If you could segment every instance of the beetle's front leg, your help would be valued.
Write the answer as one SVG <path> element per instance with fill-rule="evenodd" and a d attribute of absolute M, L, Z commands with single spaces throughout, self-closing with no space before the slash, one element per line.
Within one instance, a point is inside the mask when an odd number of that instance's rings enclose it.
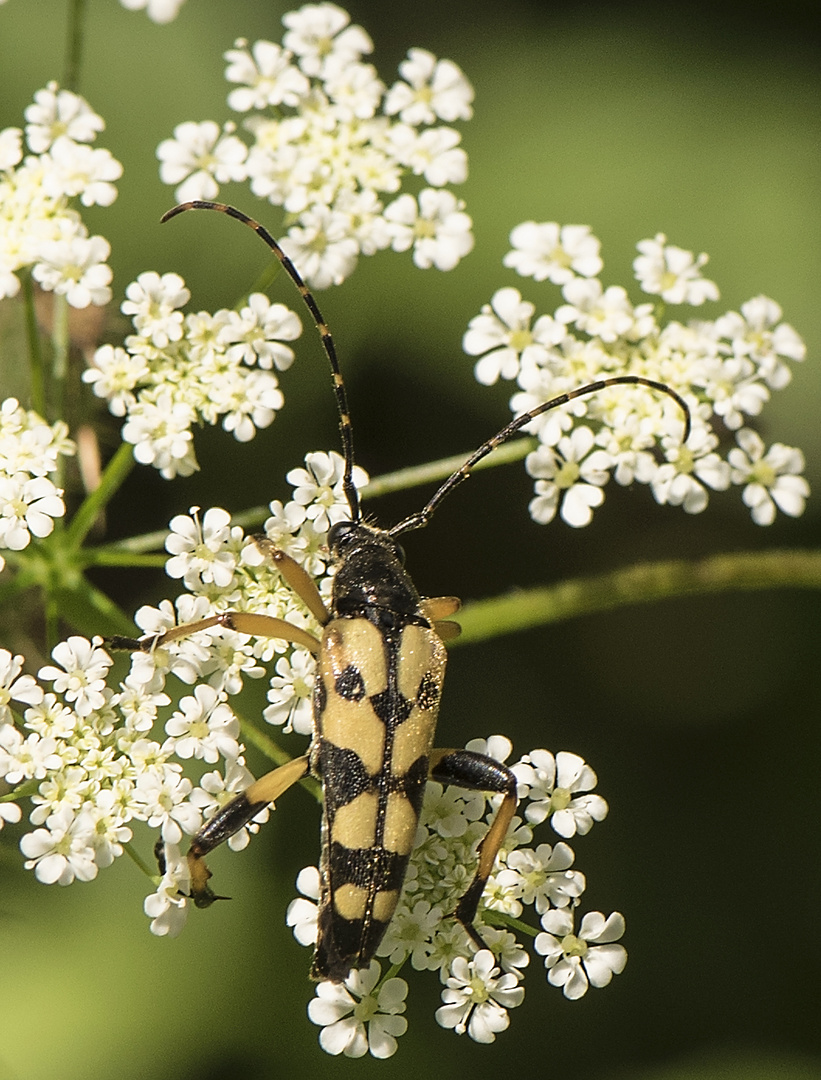
<path fill-rule="evenodd" d="M 207 884 L 211 874 L 204 861 L 204 856 L 235 834 L 292 785 L 304 777 L 309 771 L 308 755 L 292 760 L 261 777 L 228 803 L 203 825 L 193 838 L 187 855 L 190 874 L 190 896 L 197 907 L 208 907 L 218 898 Z"/>
<path fill-rule="evenodd" d="M 454 916 L 463 926 L 476 945 L 481 949 L 487 947 L 473 925 L 480 900 L 497 855 L 515 813 L 517 802 L 517 779 L 507 766 L 485 755 L 462 749 L 439 749 L 431 751 L 429 774 L 432 779 L 444 784 L 453 785 L 471 790 L 503 794 L 503 798 L 493 822 L 477 849 L 478 865 L 473 880 L 457 905 Z"/>

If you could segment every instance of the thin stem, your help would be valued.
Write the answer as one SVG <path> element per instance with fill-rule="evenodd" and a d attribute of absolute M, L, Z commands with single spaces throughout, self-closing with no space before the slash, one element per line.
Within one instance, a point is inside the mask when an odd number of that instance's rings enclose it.
<path fill-rule="evenodd" d="M 64 418 L 65 383 L 67 378 L 70 342 L 69 337 L 68 309 L 69 305 L 65 296 L 54 294 L 53 301 L 52 348 L 52 390 L 50 404 L 51 419 Z M 61 462 L 57 465 L 62 474 Z M 62 486 L 59 476 L 57 485 Z"/>
<path fill-rule="evenodd" d="M 695 561 L 679 560 L 640 564 L 597 576 L 577 578 L 544 588 L 538 588 L 467 604 L 457 616 L 464 632 L 451 645 L 469 644 L 540 626 L 560 622 L 577 616 L 660 600 L 741 590 L 746 591 L 779 588 L 821 589 L 821 550 L 776 550 L 718 555 Z"/>
<path fill-rule="evenodd" d="M 78 548 L 93 526 L 99 514 L 123 483 L 134 467 L 133 448 L 130 443 L 122 443 L 108 463 L 103 472 L 98 487 L 86 497 L 74 516 L 66 532 L 68 543 Z"/>
<path fill-rule="evenodd" d="M 151 869 L 137 852 L 132 843 L 126 842 L 121 845 L 125 852 L 142 872 L 151 879 L 156 882 L 160 881 L 160 876 L 157 871 Z"/>
<path fill-rule="evenodd" d="M 86 0 L 70 0 L 69 6 L 63 87 L 70 90 L 77 92 L 79 86 L 84 36 L 84 20 L 86 4 Z"/>
<path fill-rule="evenodd" d="M 26 272 L 22 276 L 23 285 L 26 331 L 28 346 L 31 398 L 32 408 L 44 418 L 46 415 L 46 400 L 41 341 L 35 307 L 34 285 L 30 273 Z"/>
<path fill-rule="evenodd" d="M 377 498 L 395 492 L 417 487 L 447 478 L 465 462 L 469 455 L 465 453 L 421 465 L 403 469 L 372 479 L 361 493 L 363 499 Z M 538 441 L 534 438 L 525 438 L 508 443 L 496 449 L 475 465 L 472 472 L 514 462 L 522 459 L 536 447 Z"/>

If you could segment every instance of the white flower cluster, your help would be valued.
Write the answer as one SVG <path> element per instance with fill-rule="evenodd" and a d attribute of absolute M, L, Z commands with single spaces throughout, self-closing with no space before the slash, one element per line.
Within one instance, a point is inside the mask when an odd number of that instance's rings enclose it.
<path fill-rule="evenodd" d="M 33 830 L 21 838 L 25 864 L 42 882 L 63 884 L 90 879 L 122 853 L 135 821 L 160 831 L 165 848 L 165 872 L 157 891 L 148 897 L 145 907 L 155 934 L 177 934 L 187 915 L 187 865 L 176 846 L 253 779 L 245 767 L 238 725 L 227 698 L 242 691 L 244 679 L 265 676 L 263 663 L 278 657 L 267 718 L 273 723 L 308 732 L 314 662 L 305 651 L 275 639 L 256 639 L 217 626 L 145 653 L 134 653 L 128 675 L 116 688 L 108 685 L 113 660 L 100 644 L 75 635 L 54 648 L 53 663 L 40 669 L 37 680 L 21 673 L 23 658 L 0 649 L 0 823 L 20 821 L 19 797 L 31 796 Z M 169 576 L 182 580 L 188 591 L 172 602 L 139 609 L 136 623 L 149 635 L 231 608 L 274 615 L 316 631 L 316 626 L 256 547 L 222 509 L 173 518 L 167 543 Z M 345 515 L 341 456 L 316 453 L 288 475 L 296 489 L 293 502 L 272 504 L 269 535 L 314 573 L 322 573 L 328 553 L 318 550 L 329 523 Z M 194 690 L 173 706 L 164 686 L 169 672 Z M 228 842 L 231 849 L 241 850 L 267 814 L 266 810 Z M 192 780 L 183 771 L 191 761 L 224 766 Z M 362 486 L 368 478 L 358 469 L 354 478 Z M 12 701 L 26 707 L 17 715 Z"/>
<path fill-rule="evenodd" d="M 61 421 L 49 426 L 36 412 L 22 408 L 16 399 L 10 398 L 0 403 L 0 549 L 19 551 L 29 546 L 32 535 L 40 539 L 52 533 L 55 518 L 65 516 L 63 492 L 50 477 L 58 472 L 60 457 L 73 455 L 76 446 L 68 437 L 68 427 Z M 0 553 L 0 571 L 6 565 Z"/>
<path fill-rule="evenodd" d="M 291 365 L 295 353 L 283 342 L 295 340 L 303 331 L 299 318 L 283 304 L 271 303 L 263 293 L 253 293 L 239 312 L 225 309 L 184 315 L 179 309 L 191 298 L 182 278 L 174 273 L 144 272 L 127 287 L 121 310 L 131 316 L 136 333 L 125 338 L 125 347 L 105 345 L 96 350 L 91 365 L 82 375 L 97 396 L 107 399 L 113 415 L 126 418 L 121 436 L 132 445 L 137 462 L 154 465 L 167 480 L 197 470 L 192 428 L 199 423 L 215 424 L 221 420 L 223 428 L 243 443 L 253 438 L 257 429 L 270 426 L 284 401 L 273 367 L 282 372 Z"/>
<path fill-rule="evenodd" d="M 448 125 L 472 117 L 473 88 L 457 65 L 414 47 L 400 66 L 401 79 L 388 88 L 372 65 L 362 60 L 374 47 L 364 28 L 350 24 L 350 15 L 336 4 L 308 4 L 283 16 L 286 31 L 281 45 L 264 39 L 250 45 L 241 39 L 226 54 L 226 80 L 236 85 L 227 98 L 229 107 L 245 117 L 241 126 L 251 139 L 250 148 L 236 133 L 236 123 L 184 122 L 158 148 L 161 180 L 176 185 L 177 200 L 215 199 L 222 183 L 247 180 L 253 193 L 284 209 L 289 232 L 280 242 L 307 282 L 317 289 L 340 283 L 354 270 L 358 257 L 390 247 L 399 252 L 411 249 L 417 267 L 450 270 L 473 248 L 470 217 L 447 186 L 465 181 L 468 161 L 458 131 Z M 400 192 L 407 174 L 421 178 L 417 193 Z"/>
<path fill-rule="evenodd" d="M 21 798 L 31 798 L 30 825 L 19 841 L 26 865 L 45 884 L 89 881 L 123 853 L 137 821 L 160 833 L 163 853 L 158 887 L 143 904 L 153 934 L 176 935 L 183 929 L 190 904 L 189 866 L 178 845 L 252 780 L 229 699 L 273 663 L 266 720 L 285 729 L 309 734 L 314 663 L 307 651 L 277 639 L 258 638 L 216 625 L 132 656 L 129 674 L 115 687 L 110 684 L 112 660 L 99 641 L 74 636 L 58 645 L 36 679 L 22 673 L 22 658 L 0 649 L 0 793 L 0 824 L 21 822 Z M 398 910 L 378 953 L 392 965 L 383 980 L 379 961 L 340 984 L 320 983 L 308 1014 L 322 1028 L 320 1043 L 330 1054 L 390 1056 L 407 1025 L 404 1014 L 407 985 L 396 973 L 408 959 L 414 969 L 438 971 L 443 987 L 438 1023 L 486 1044 L 509 1025 L 508 1010 L 523 1001 L 522 977 L 529 956 L 510 929 L 522 932 L 522 909 L 532 906 L 542 926 L 531 930 L 535 952 L 543 957 L 548 979 L 571 999 L 607 982 L 624 967 L 626 952 L 614 943 L 623 930 L 622 916 L 589 913 L 575 931 L 573 915 L 586 884 L 566 839 L 586 832 L 608 812 L 592 770 L 576 755 L 535 750 L 514 765 L 525 817 L 514 819 L 478 912 L 477 928 L 488 948 L 478 950 L 460 925 L 447 917 L 470 881 L 476 865 L 475 851 L 499 800 L 431 783 L 427 787 L 417 842 Z M 139 609 L 135 621 L 149 636 L 230 609 L 271 615 L 316 633 L 318 628 L 258 548 L 220 507 L 172 520 L 167 571 L 187 589 L 176 601 Z M 329 525 L 347 516 L 341 455 L 314 453 L 287 476 L 295 489 L 292 501 L 272 504 L 267 536 L 317 576 L 326 595 L 330 584 L 323 538 Z M 302 897 L 289 906 L 287 919 L 300 943 L 312 943 L 316 929 L 317 871 L 309 867 L 298 878 Z M 512 746 L 499 736 L 467 747 L 504 761 Z M 563 840 L 531 846 L 534 827 L 547 821 Z M 228 842 L 240 851 L 268 814 L 267 809 Z M 165 687 L 170 672 L 193 690 L 173 705 Z M 185 774 L 191 762 L 223 766 L 193 778 Z M 362 487 L 368 478 L 358 469 L 354 481 Z"/>
<path fill-rule="evenodd" d="M 33 103 L 26 108 L 25 147 L 31 152 L 23 157 L 23 133 L 18 127 L 0 130 L 0 299 L 16 295 L 20 287 L 19 270 L 30 266 L 32 277 L 42 288 L 66 296 L 68 303 L 75 308 L 106 304 L 111 298 L 108 242 L 102 236 L 90 236 L 71 200 L 78 198 L 83 206 L 110 205 L 118 195 L 114 183 L 122 174 L 122 166 L 107 150 L 90 146 L 105 124 L 83 98 L 52 83 L 35 93 Z"/>
<path fill-rule="evenodd" d="M 639 243 L 633 271 L 643 291 L 659 300 L 634 306 L 623 286 L 602 286 L 600 244 L 587 227 L 528 222 L 515 227 L 504 263 L 522 275 L 560 286 L 564 302 L 551 314 L 534 318 L 535 306 L 512 287 L 501 288 L 470 323 L 462 344 L 467 354 L 480 358 L 474 367 L 477 380 L 486 385 L 515 378 L 521 390 L 510 399 L 513 412 L 518 416 L 561 394 L 609 376 L 634 374 L 667 384 L 687 401 L 692 413 L 692 430 L 684 446 L 680 441 L 682 416 L 672 399 L 642 387 L 618 386 L 574 402 L 570 408 L 544 414 L 525 428 L 538 436 L 540 446 L 526 458 L 526 469 L 536 482 L 530 513 L 537 522 L 548 523 L 558 512 L 565 522 L 576 527 L 588 525 L 611 477 L 624 486 L 636 482 L 649 485 L 657 503 L 681 506 L 688 514 L 703 512 L 711 492 L 738 485 L 757 525 L 772 524 L 777 509 L 793 517 L 801 515 L 810 489 L 803 475 L 804 457 L 800 450 L 777 442 L 768 448 L 748 422 L 759 414 L 773 391 L 785 387 L 792 377 L 787 361 L 803 361 L 806 347 L 773 300 L 760 295 L 714 320 L 663 321 L 663 303 L 694 306 L 718 299 L 718 288 L 701 274 L 707 259 L 669 244 L 663 234 Z M 734 432 L 736 445 L 723 458 L 719 451 L 720 431 Z"/>
<path fill-rule="evenodd" d="M 574 868 L 575 854 L 566 842 L 532 844 L 534 827 L 547 821 L 562 838 L 585 833 L 608 813 L 605 799 L 591 791 L 597 781 L 594 772 L 577 754 L 534 750 L 513 766 L 524 803 L 524 820 L 515 817 L 483 896 L 475 926 L 487 948 L 478 950 L 462 926 L 449 917 L 476 870 L 476 847 L 486 832 L 499 798 L 428 783 L 418 833 L 401 899 L 377 954 L 391 965 L 383 980 L 377 959 L 368 970 L 354 971 L 343 983 L 319 982 L 308 1012 L 312 1021 L 322 1027 L 319 1043 L 327 1053 L 384 1058 L 396 1052 L 396 1038 L 408 1028 L 404 1015 L 408 984 L 395 975 L 408 960 L 414 969 L 436 971 L 443 985 L 441 1006 L 436 1012 L 437 1023 L 482 1043 L 491 1043 L 509 1024 L 508 1010 L 523 1003 L 523 978 L 530 956 L 513 931 L 523 932 L 521 918 L 525 907 L 532 907 L 543 930 L 529 930 L 535 952 L 543 958 L 549 984 L 560 987 L 568 999 L 582 998 L 589 986 L 603 987 L 625 967 L 627 953 L 617 942 L 625 930 L 623 916 L 589 912 L 575 930 L 575 913 L 586 885 L 585 875 Z M 317 930 L 318 871 L 311 866 L 300 873 L 296 884 L 303 895 L 290 904 L 286 918 L 300 944 L 313 945 Z M 468 748 L 505 761 L 512 744 L 501 735 L 468 743 Z"/>

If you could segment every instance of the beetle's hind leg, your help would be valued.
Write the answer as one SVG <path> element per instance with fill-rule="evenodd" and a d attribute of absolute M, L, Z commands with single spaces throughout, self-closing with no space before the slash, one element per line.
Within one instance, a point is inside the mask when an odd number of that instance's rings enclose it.
<path fill-rule="evenodd" d="M 480 950 L 487 947 L 474 925 L 478 905 L 499 850 L 514 816 L 517 804 L 517 779 L 507 766 L 485 755 L 462 749 L 441 749 L 431 751 L 429 775 L 434 781 L 471 790 L 502 794 L 503 798 L 495 817 L 477 850 L 478 864 L 473 880 L 459 901 L 453 914 Z"/>
<path fill-rule="evenodd" d="M 309 757 L 306 755 L 292 760 L 261 777 L 223 807 L 203 825 L 193 838 L 187 855 L 190 875 L 190 896 L 197 907 L 208 907 L 218 898 L 207 883 L 212 874 L 205 864 L 204 857 L 222 843 L 235 834 L 296 782 L 304 778 L 309 770 Z"/>

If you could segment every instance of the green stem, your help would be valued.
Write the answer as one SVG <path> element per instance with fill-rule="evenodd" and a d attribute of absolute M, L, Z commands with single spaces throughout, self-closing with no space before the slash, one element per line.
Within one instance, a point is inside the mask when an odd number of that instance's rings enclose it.
<path fill-rule="evenodd" d="M 158 883 L 161 877 L 156 870 L 152 870 L 146 862 L 142 858 L 130 842 L 125 842 L 122 846 L 125 852 L 140 870 L 153 881 Z"/>
<path fill-rule="evenodd" d="M 28 346 L 31 395 L 32 408 L 41 416 L 45 418 L 47 405 L 46 400 L 41 341 L 36 313 L 33 281 L 29 273 L 24 273 L 22 277 L 23 285 L 26 331 Z"/>
<path fill-rule="evenodd" d="M 372 479 L 362 491 L 363 499 L 377 498 L 394 492 L 401 491 L 446 479 L 461 467 L 470 455 L 465 453 L 421 465 L 403 469 Z M 525 438 L 510 442 L 498 448 L 474 466 L 472 472 L 514 462 L 522 459 L 536 447 L 538 441 L 534 438 Z"/>
<path fill-rule="evenodd" d="M 103 507 L 107 504 L 125 480 L 134 467 L 133 448 L 130 443 L 122 443 L 105 468 L 97 488 L 86 497 L 74 516 L 66 532 L 67 541 L 76 548 L 80 546 L 90 530 Z"/>
<path fill-rule="evenodd" d="M 726 553 L 695 561 L 679 560 L 640 564 L 595 576 L 577 578 L 546 587 L 527 590 L 468 604 L 457 615 L 464 632 L 452 644 L 469 644 L 540 626 L 560 622 L 577 616 L 660 600 L 741 590 L 746 591 L 779 588 L 821 589 L 821 550 L 798 550 Z"/>
<path fill-rule="evenodd" d="M 86 0 L 70 0 L 68 18 L 64 75 L 62 84 L 64 88 L 77 92 L 79 86 L 83 44 Z"/>

